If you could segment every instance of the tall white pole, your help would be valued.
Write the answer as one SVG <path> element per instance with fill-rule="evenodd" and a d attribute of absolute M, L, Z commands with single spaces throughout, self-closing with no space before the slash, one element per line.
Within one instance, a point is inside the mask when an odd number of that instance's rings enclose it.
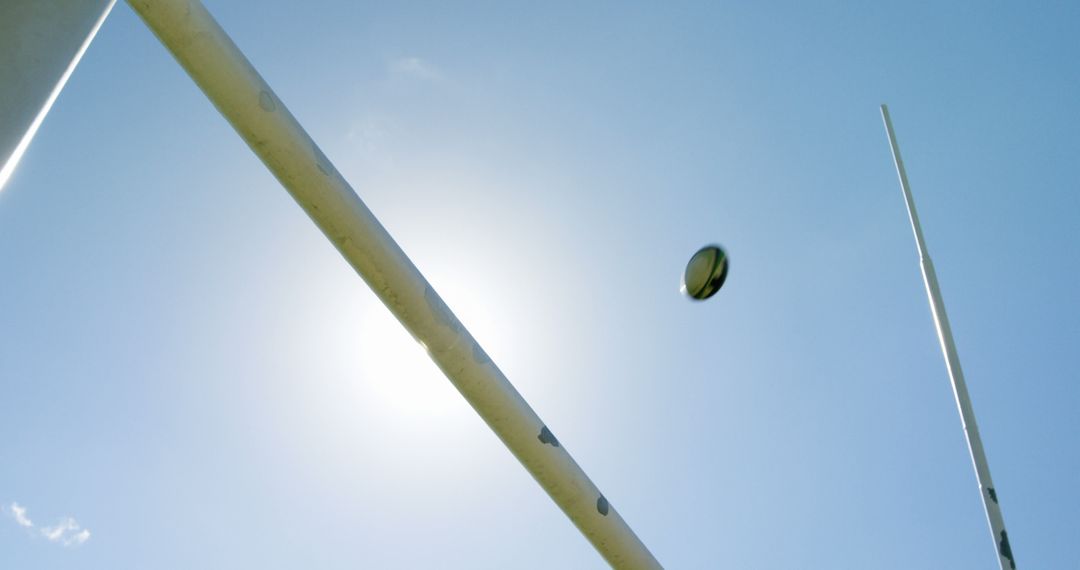
<path fill-rule="evenodd" d="M 464 327 L 240 51 L 198 0 L 127 0 L 134 9 L 240 135 L 409 332 L 418 340 L 462 395 L 612 567 L 632 569 L 660 568 L 660 564 Z"/>
<path fill-rule="evenodd" d="M 888 110 L 883 103 L 880 108 L 915 238 L 925 285 L 940 344 L 942 349 L 979 486 L 983 504 L 994 542 L 1000 567 L 1004 570 L 1016 569 L 1016 565 L 1008 540 L 1004 522 L 970 399 L 933 264 L 927 250 L 918 216 Z"/>

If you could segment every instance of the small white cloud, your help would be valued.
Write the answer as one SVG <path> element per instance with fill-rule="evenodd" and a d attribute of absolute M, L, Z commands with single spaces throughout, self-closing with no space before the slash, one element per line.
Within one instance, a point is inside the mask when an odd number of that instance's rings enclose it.
<path fill-rule="evenodd" d="M 41 534 L 49 541 L 62 544 L 65 546 L 77 546 L 86 542 L 90 536 L 90 532 L 86 529 L 82 529 L 75 519 L 68 517 L 64 517 L 57 525 L 50 527 L 41 527 Z"/>
<path fill-rule="evenodd" d="M 390 65 L 390 70 L 394 76 L 411 78 L 428 81 L 437 81 L 442 77 L 440 72 L 434 66 L 418 57 L 401 57 L 392 61 Z"/>
<path fill-rule="evenodd" d="M 11 514 L 16 523 L 25 528 L 31 528 L 34 526 L 31 520 L 26 516 L 27 509 L 13 502 L 10 507 Z"/>
<path fill-rule="evenodd" d="M 68 547 L 80 546 L 89 540 L 91 534 L 89 530 L 82 528 L 73 517 L 63 517 L 56 526 L 46 526 L 39 529 L 41 536 L 50 541 Z M 28 518 L 26 508 L 13 502 L 7 510 L 18 525 L 24 528 L 31 529 L 35 527 L 34 523 Z M 0 511 L 6 510 L 0 506 Z"/>
<path fill-rule="evenodd" d="M 55 526 L 49 527 L 43 527 L 41 530 L 41 534 L 50 541 L 58 542 L 66 531 L 76 526 L 74 520 L 69 517 L 61 520 L 61 522 Z"/>
<path fill-rule="evenodd" d="M 88 529 L 83 529 L 64 541 L 64 546 L 77 546 L 81 545 L 87 541 L 90 537 L 91 533 Z"/>

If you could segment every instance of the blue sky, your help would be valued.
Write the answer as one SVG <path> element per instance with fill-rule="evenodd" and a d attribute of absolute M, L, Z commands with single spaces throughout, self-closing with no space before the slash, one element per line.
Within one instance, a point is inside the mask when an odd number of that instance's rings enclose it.
<path fill-rule="evenodd" d="M 1074 283 L 1080 278 L 1079 195 L 1075 173 L 1080 8 L 1072 3 L 832 3 L 628 4 L 277 2 L 208 2 L 208 7 L 440 293 L 664 565 L 673 568 L 989 568 L 994 557 L 973 473 L 921 282 L 915 250 L 877 107 L 889 103 L 954 330 L 1018 564 L 1030 568 L 1074 568 L 1079 562 L 1076 350 L 1080 318 Z M 417 568 L 602 568 L 603 561 L 439 373 L 129 9 L 120 3 L 106 22 L 0 197 L 0 566 L 16 568 Z M 710 241 L 725 244 L 733 263 L 728 283 L 714 299 L 696 305 L 677 294 L 680 272 L 694 250 Z M 92 534 L 65 548 L 36 532 L 69 518 Z"/>

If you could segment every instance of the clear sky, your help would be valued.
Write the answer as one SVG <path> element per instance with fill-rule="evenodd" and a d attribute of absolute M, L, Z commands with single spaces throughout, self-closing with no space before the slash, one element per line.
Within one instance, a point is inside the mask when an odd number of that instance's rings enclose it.
<path fill-rule="evenodd" d="M 770 3 L 420 3 L 211 1 L 208 7 L 476 337 L 664 565 L 671 568 L 992 568 L 995 559 L 966 445 L 936 338 L 878 108 L 888 102 L 944 293 L 1018 565 L 1027 569 L 1080 567 L 1077 341 L 1080 336 L 1080 189 L 1077 182 L 1080 5 L 1074 2 Z M 603 568 L 603 561 L 411 340 L 123 2 L 115 7 L 0 197 L 0 562 L 2 568 Z M 709 302 L 693 303 L 678 294 L 680 272 L 694 250 L 713 241 L 727 247 L 733 267 L 725 288 Z M 41 534 L 69 517 L 90 535 L 66 547 Z"/>

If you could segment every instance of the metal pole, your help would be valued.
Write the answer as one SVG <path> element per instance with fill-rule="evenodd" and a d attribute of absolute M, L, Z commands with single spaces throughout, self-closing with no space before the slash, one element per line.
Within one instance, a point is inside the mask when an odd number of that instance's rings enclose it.
<path fill-rule="evenodd" d="M 940 344 L 942 349 L 979 486 L 983 504 L 995 545 L 1000 566 L 1004 570 L 1017 568 L 1008 540 L 1002 513 L 991 477 L 988 464 L 965 381 L 933 264 L 927 250 L 919 220 L 887 107 L 883 103 L 880 108 L 915 238 L 925 285 Z"/>
<path fill-rule="evenodd" d="M 34 0 L 5 0 L 0 5 L 0 191 L 5 186 L 45 118 L 114 5 L 116 0 L 56 0 L 45 2 Z"/>
<path fill-rule="evenodd" d="M 430 285 L 248 61 L 198 0 L 127 0 L 133 8 L 228 121 L 396 317 L 419 342 L 462 395 L 612 567 L 632 569 L 659 568 L 659 563 L 440 298 Z"/>

